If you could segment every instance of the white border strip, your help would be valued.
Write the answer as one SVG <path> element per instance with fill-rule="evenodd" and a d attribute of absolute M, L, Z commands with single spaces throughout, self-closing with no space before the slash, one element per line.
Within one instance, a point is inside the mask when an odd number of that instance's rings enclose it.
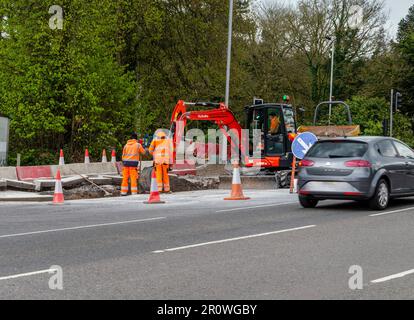
<path fill-rule="evenodd" d="M 22 236 L 41 234 L 48 233 L 63 231 L 76 230 L 91 228 L 101 227 L 126 224 L 135 223 L 154 221 L 165 219 L 167 218 L 165 217 L 156 217 L 158 218 L 153 218 L 137 220 L 134 220 L 118 222 L 111 223 L 99 224 L 83 226 L 64 228 L 58 229 L 52 229 L 48 230 L 38 231 L 23 233 L 4 235 L 0 235 L 0 239 L 5 238 L 17 237 Z"/>
<path fill-rule="evenodd" d="M 414 210 L 414 207 L 410 207 L 410 208 L 401 209 L 401 210 L 390 211 L 382 213 L 374 214 L 370 215 L 370 217 L 374 217 L 387 215 L 392 214 L 404 212 Z"/>
<path fill-rule="evenodd" d="M 234 238 L 215 241 L 208 242 L 191 245 L 180 247 L 167 249 L 163 250 L 153 251 L 153 253 L 161 253 L 177 251 L 204 246 L 208 246 L 209 245 L 225 243 L 235 241 L 243 240 L 266 236 L 279 234 L 289 232 L 303 230 L 316 227 L 316 225 L 311 225 L 302 227 L 283 230 L 265 233 L 259 234 L 240 237 Z"/>
<path fill-rule="evenodd" d="M 396 274 L 392 275 L 386 277 L 371 281 L 371 283 L 380 283 L 392 280 L 399 278 L 402 278 L 408 275 L 413 274 L 414 274 L 414 269 L 413 269 L 411 270 L 410 270 Z"/>
<path fill-rule="evenodd" d="M 47 273 L 52 273 L 57 271 L 57 269 L 46 269 L 48 270 L 43 270 L 27 273 L 18 274 L 9 276 L 1 277 L 0 276 L 0 281 L 8 280 L 13 279 L 24 277 L 25 277 L 42 274 Z"/>
<path fill-rule="evenodd" d="M 249 207 L 243 207 L 237 208 L 227 209 L 216 211 L 216 213 L 229 212 L 247 210 L 261 208 L 275 207 L 292 204 L 297 204 L 298 202 L 296 201 L 294 202 L 286 202 L 282 203 L 265 205 Z"/>

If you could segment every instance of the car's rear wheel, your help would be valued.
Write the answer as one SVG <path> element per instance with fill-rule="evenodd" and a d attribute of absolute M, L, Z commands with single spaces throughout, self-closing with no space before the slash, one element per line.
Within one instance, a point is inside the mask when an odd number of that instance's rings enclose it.
<path fill-rule="evenodd" d="M 318 205 L 319 201 L 308 197 L 299 196 L 299 201 L 302 207 L 307 208 L 314 208 Z"/>
<path fill-rule="evenodd" d="M 371 209 L 376 210 L 384 210 L 388 207 L 390 200 L 390 193 L 388 183 L 384 180 L 380 180 L 376 189 L 376 191 L 373 197 L 369 202 L 369 205 Z"/>

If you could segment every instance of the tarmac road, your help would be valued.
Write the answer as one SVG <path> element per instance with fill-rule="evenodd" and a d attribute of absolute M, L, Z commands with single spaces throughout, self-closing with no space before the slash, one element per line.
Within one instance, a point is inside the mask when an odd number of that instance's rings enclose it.
<path fill-rule="evenodd" d="M 59 207 L 44 203 L 2 203 L 0 207 L 0 299 L 270 299 L 414 299 L 414 199 L 395 200 L 392 207 L 379 215 L 363 205 L 352 202 L 323 202 L 315 209 L 302 209 L 297 202 L 297 197 L 284 190 L 274 191 L 245 191 L 252 200 L 239 202 L 225 202 L 226 191 L 194 192 L 163 196 L 166 205 L 143 205 L 146 196 L 68 202 Z M 350 266 L 360 266 L 363 272 L 363 290 L 350 290 Z M 63 290 L 50 290 L 49 281 L 57 272 L 46 272 L 53 266 L 61 266 L 63 274 Z"/>

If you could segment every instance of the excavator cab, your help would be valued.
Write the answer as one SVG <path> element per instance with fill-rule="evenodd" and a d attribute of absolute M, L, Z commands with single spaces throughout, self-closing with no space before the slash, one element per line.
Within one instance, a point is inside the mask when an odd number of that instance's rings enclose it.
<path fill-rule="evenodd" d="M 246 116 L 246 127 L 249 131 L 250 136 L 249 155 L 251 159 L 259 158 L 273 164 L 270 168 L 272 167 L 276 169 L 285 168 L 290 168 L 293 157 L 291 151 L 292 142 L 297 130 L 294 110 L 292 106 L 287 104 L 261 104 L 250 106 L 245 108 Z"/>

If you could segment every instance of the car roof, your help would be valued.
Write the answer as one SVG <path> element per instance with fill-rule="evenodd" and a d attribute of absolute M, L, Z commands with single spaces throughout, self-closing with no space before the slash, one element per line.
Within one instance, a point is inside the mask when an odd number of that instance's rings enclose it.
<path fill-rule="evenodd" d="M 392 140 L 397 141 L 399 140 L 390 137 L 376 136 L 360 136 L 356 137 L 345 137 L 327 138 L 323 138 L 320 140 L 324 142 L 329 141 L 345 141 L 362 142 L 369 143 L 369 144 L 378 142 L 384 140 Z"/>

